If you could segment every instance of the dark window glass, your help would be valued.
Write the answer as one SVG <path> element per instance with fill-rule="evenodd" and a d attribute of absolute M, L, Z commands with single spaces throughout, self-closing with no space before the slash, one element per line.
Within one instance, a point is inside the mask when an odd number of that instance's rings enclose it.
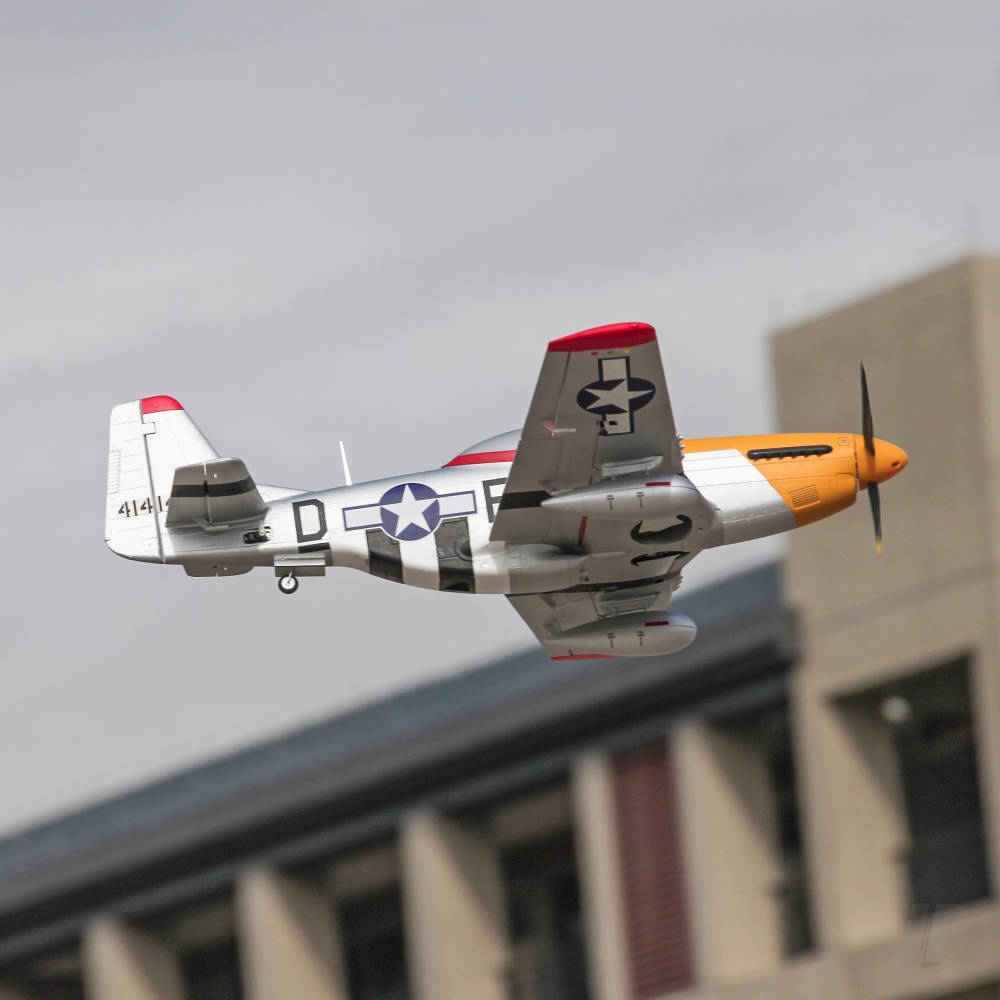
<path fill-rule="evenodd" d="M 31 1000 L 84 1000 L 84 993 L 81 980 L 77 977 L 30 977 L 14 980 L 13 984 L 19 995 L 23 994 Z"/>
<path fill-rule="evenodd" d="M 339 916 L 351 1000 L 409 1000 L 410 996 L 403 927 L 401 899 L 398 889 L 389 891 L 348 903 L 341 907 Z"/>
<path fill-rule="evenodd" d="M 764 718 L 761 730 L 766 746 L 768 769 L 776 815 L 781 866 L 781 878 L 777 889 L 781 907 L 783 950 L 787 957 L 813 949 L 814 943 L 810 914 L 809 897 L 799 811 L 794 759 L 787 705 L 782 705 Z"/>
<path fill-rule="evenodd" d="M 895 740 L 910 840 L 906 859 L 914 917 L 990 896 L 975 744 L 968 684 L 968 663 L 964 662 L 914 677 L 894 686 L 886 697 L 896 699 Z"/>
<path fill-rule="evenodd" d="M 949 994 L 940 1000 L 1000 1000 L 1000 985 L 996 984 L 992 984 L 965 990 L 959 993 Z"/>
<path fill-rule="evenodd" d="M 572 835 L 566 834 L 507 851 L 503 857 L 503 873 L 508 905 L 508 924 L 512 950 L 512 963 L 507 975 L 510 1000 L 586 1000 L 589 994 L 587 981 L 582 912 Z"/>
<path fill-rule="evenodd" d="M 229 941 L 184 953 L 181 957 L 181 966 L 187 1000 L 242 1000 L 243 995 L 239 970 L 239 960 L 235 942 Z"/>
<path fill-rule="evenodd" d="M 22 995 L 33 1000 L 84 1000 L 84 992 L 78 951 L 42 955 L 33 961 L 0 971 L 0 983 L 11 988 L 18 997 Z M 1 986 L 0 995 L 4 995 Z"/>

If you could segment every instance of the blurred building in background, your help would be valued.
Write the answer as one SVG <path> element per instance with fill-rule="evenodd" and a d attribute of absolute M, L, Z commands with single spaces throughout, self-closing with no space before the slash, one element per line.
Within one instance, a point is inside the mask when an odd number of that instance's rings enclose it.
<path fill-rule="evenodd" d="M 678 602 L 702 627 L 696 644 L 671 658 L 554 663 L 536 651 L 425 686 L 172 778 L 0 842 L 0 1000 L 639 1000 L 682 998 L 869 1000 L 1000 998 L 1000 446 L 1000 259 L 972 258 L 789 329 L 773 338 L 781 429 L 858 431 L 860 415 L 856 362 L 864 357 L 871 379 L 877 433 L 907 448 L 911 466 L 883 490 L 887 554 L 879 561 L 863 509 L 793 535 L 787 561 L 740 574 Z"/>

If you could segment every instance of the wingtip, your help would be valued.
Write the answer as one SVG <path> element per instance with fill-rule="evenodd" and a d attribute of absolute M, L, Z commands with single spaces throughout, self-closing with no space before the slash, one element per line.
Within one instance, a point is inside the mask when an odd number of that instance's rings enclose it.
<path fill-rule="evenodd" d="M 550 659 L 553 661 L 565 661 L 588 660 L 600 659 L 619 658 L 611 654 L 588 653 L 584 654 L 578 654 L 551 656 Z"/>
<path fill-rule="evenodd" d="M 639 322 L 628 322 L 597 327 L 578 332 L 551 341 L 548 346 L 548 351 L 573 351 L 618 349 L 636 346 L 653 341 L 656 337 L 655 329 L 648 324 Z"/>

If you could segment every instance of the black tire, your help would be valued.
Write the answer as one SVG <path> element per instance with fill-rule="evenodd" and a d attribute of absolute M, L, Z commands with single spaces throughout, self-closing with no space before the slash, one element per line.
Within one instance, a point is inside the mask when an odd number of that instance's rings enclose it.
<path fill-rule="evenodd" d="M 298 579 L 292 572 L 278 578 L 278 585 L 279 591 L 283 594 L 290 595 L 295 593 L 300 585 Z"/>

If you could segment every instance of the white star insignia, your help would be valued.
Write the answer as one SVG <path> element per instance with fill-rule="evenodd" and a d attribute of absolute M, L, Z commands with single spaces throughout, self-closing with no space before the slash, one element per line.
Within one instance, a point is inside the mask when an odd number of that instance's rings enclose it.
<path fill-rule="evenodd" d="M 635 398 L 649 394 L 649 389 L 639 390 L 629 390 L 628 385 L 628 380 L 623 379 L 610 389 L 601 389 L 588 387 L 586 390 L 598 398 L 586 408 L 590 411 L 599 407 L 608 406 L 613 406 L 622 412 L 629 412 L 629 402 Z"/>
<path fill-rule="evenodd" d="M 416 525 L 420 530 L 429 533 L 431 528 L 425 515 L 427 510 L 436 502 L 436 498 L 421 500 L 414 495 L 409 485 L 405 485 L 402 497 L 399 502 L 383 505 L 385 510 L 397 517 L 397 522 L 394 534 L 399 536 L 411 525 Z"/>

